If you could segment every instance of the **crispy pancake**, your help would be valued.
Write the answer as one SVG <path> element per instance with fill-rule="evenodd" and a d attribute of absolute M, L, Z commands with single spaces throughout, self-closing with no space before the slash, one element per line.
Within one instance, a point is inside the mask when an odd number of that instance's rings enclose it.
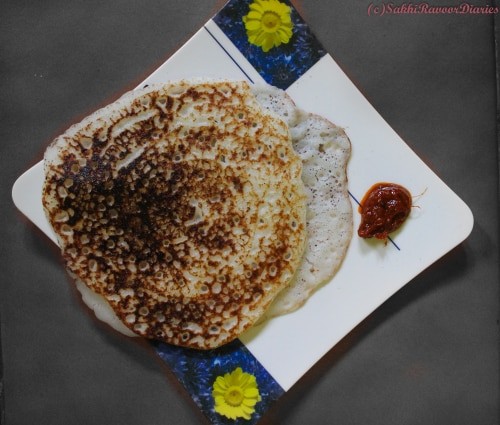
<path fill-rule="evenodd" d="M 292 148 L 289 129 L 283 121 L 260 106 L 245 82 L 204 82 L 182 81 L 133 91 L 72 127 L 50 145 L 45 154 L 44 208 L 58 239 L 68 269 L 93 292 L 105 298 L 122 323 L 136 334 L 187 347 L 210 349 L 230 341 L 256 322 L 278 293 L 288 285 L 300 261 L 305 242 L 305 194 L 301 176 L 301 161 Z"/>
<path fill-rule="evenodd" d="M 315 114 L 305 112 L 296 107 L 293 101 L 283 90 L 267 85 L 259 85 L 252 88 L 259 103 L 282 118 L 289 126 L 292 136 L 293 147 L 303 161 L 302 179 L 305 185 L 307 196 L 307 240 L 303 259 L 290 285 L 278 295 L 264 316 L 268 318 L 291 312 L 302 306 L 315 290 L 323 284 L 331 280 L 340 266 L 348 248 L 352 235 L 353 223 L 351 203 L 349 199 L 346 169 L 351 150 L 351 144 L 344 130 L 322 117 Z"/>

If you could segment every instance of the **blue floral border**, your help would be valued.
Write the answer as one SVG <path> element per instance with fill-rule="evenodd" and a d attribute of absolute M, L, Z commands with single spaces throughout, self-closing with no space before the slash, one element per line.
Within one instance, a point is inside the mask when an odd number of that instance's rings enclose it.
<path fill-rule="evenodd" d="M 242 19 L 248 12 L 252 0 L 230 0 L 212 19 L 246 58 L 267 83 L 283 89 L 287 89 L 292 84 L 327 53 L 292 4 L 287 0 L 279 0 L 290 6 L 293 26 L 293 35 L 289 42 L 273 48 L 267 54 L 259 47 L 249 43 Z"/>
<path fill-rule="evenodd" d="M 198 406 L 214 425 L 254 425 L 268 409 L 272 403 L 278 399 L 285 391 L 238 339 L 226 345 L 215 350 L 203 351 L 178 347 L 159 342 L 153 342 L 153 346 L 158 354 L 168 365 Z M 230 420 L 214 411 L 214 400 L 211 393 L 213 384 L 217 377 L 233 371 L 240 366 L 244 372 L 255 375 L 261 399 L 255 406 L 255 411 L 250 420 L 240 419 Z"/>

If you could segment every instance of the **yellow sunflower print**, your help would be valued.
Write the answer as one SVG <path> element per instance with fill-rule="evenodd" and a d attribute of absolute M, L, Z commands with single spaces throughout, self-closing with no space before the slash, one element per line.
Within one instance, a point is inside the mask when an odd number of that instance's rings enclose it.
<path fill-rule="evenodd" d="M 289 42 L 292 36 L 293 24 L 291 20 L 291 8 L 287 5 L 276 0 L 255 0 L 250 5 L 250 9 L 247 15 L 243 17 L 243 22 L 245 27 L 249 42 L 257 46 L 261 47 L 264 52 L 268 52 L 272 48 Z"/>
<path fill-rule="evenodd" d="M 239 367 L 233 371 L 217 377 L 213 385 L 212 396 L 215 402 L 215 411 L 220 414 L 230 419 L 244 418 L 248 420 L 255 411 L 255 406 L 261 399 L 255 376 L 245 372 Z"/>

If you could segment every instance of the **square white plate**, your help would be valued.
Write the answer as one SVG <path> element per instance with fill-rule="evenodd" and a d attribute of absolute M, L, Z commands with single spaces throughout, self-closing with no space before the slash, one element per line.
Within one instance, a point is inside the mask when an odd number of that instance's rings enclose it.
<path fill-rule="evenodd" d="M 319 58 L 291 81 L 285 81 L 286 90 L 300 108 L 322 115 L 345 129 L 352 143 L 352 155 L 348 166 L 349 188 L 352 198 L 355 224 L 354 235 L 342 266 L 332 281 L 318 290 L 304 306 L 294 313 L 274 319 L 247 332 L 240 340 L 258 363 L 265 369 L 285 392 L 329 350 L 368 315 L 414 277 L 465 239 L 473 228 L 473 216 L 466 204 L 429 169 L 392 129 L 369 103 L 329 55 L 324 52 L 294 9 L 294 28 L 305 33 L 310 39 L 301 39 L 302 47 L 315 48 Z M 192 77 L 211 77 L 264 82 L 282 71 L 272 67 L 263 71 L 255 60 L 262 60 L 263 55 L 255 46 L 243 49 L 249 42 L 234 35 L 242 26 L 233 15 L 247 7 L 248 1 L 233 0 L 202 28 L 175 54 L 140 85 Z M 392 241 L 387 244 L 363 240 L 355 236 L 359 221 L 356 202 L 372 184 L 381 181 L 396 182 L 406 187 L 414 195 L 423 194 L 414 201 L 417 206 L 401 230 L 392 235 Z M 54 242 L 54 236 L 42 210 L 41 193 L 43 181 L 43 165 L 39 163 L 24 173 L 15 183 L 12 192 L 15 205 Z M 205 396 L 208 401 L 199 400 L 207 389 L 198 389 L 185 382 L 182 371 L 174 370 L 200 407 L 215 424 L 221 418 L 214 413 L 209 394 Z M 289 63 L 285 63 L 286 77 L 297 70 Z M 166 348 L 158 347 L 158 353 L 167 361 Z M 256 420 L 265 412 L 263 407 L 252 420 Z"/>

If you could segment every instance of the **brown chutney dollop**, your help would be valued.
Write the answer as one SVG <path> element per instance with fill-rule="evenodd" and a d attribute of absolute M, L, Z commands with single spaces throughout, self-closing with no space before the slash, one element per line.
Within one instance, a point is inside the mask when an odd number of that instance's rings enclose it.
<path fill-rule="evenodd" d="M 410 214 L 412 205 L 412 198 L 411 194 L 407 189 L 400 185 L 395 183 L 380 182 L 373 185 L 366 193 L 362 199 L 358 208 L 361 215 L 361 222 L 358 231 L 358 235 L 363 238 L 370 238 L 374 237 L 382 240 L 386 240 L 389 234 L 398 229 L 404 222 Z"/>

